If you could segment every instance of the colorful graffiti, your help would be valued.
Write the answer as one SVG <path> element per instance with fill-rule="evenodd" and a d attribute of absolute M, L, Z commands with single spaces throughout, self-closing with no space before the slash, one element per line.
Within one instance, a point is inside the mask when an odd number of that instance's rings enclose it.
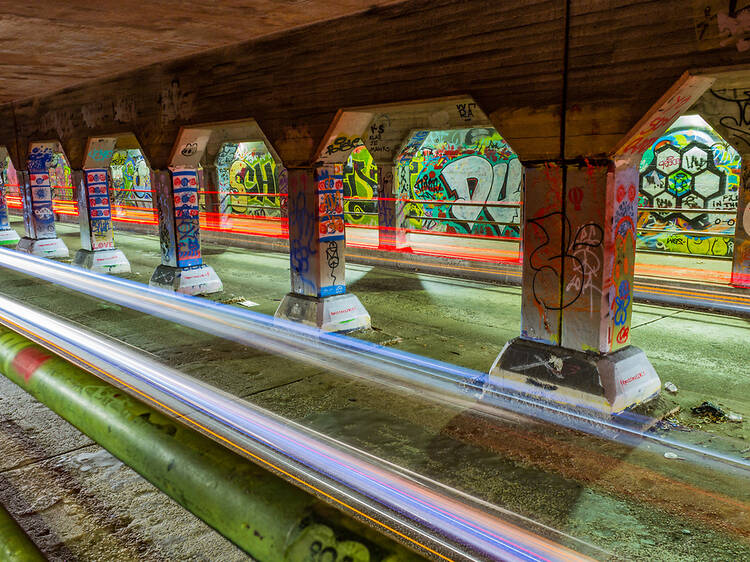
<path fill-rule="evenodd" d="M 174 171 L 172 175 L 173 197 L 176 239 L 177 247 L 177 267 L 188 267 L 202 264 L 199 229 L 198 188 L 198 175 L 196 170 L 183 169 Z"/>
<path fill-rule="evenodd" d="M 277 217 L 281 216 L 279 191 L 276 162 L 268 151 L 263 142 L 238 143 L 233 159 L 229 163 L 223 162 L 219 165 L 220 192 L 228 184 L 229 200 L 227 212 L 252 216 L 268 216 Z"/>
<path fill-rule="evenodd" d="M 70 168 L 64 155 L 58 152 L 54 153 L 48 170 L 52 193 L 52 199 L 56 201 L 71 201 L 75 200 L 75 195 L 72 180 L 72 173 Z"/>
<path fill-rule="evenodd" d="M 153 208 L 153 197 L 149 167 L 140 151 L 136 149 L 114 151 L 110 167 L 112 186 L 112 205 L 117 206 L 125 206 L 141 208 Z"/>
<path fill-rule="evenodd" d="M 644 155 L 640 167 L 640 182 L 637 247 L 643 249 L 701 255 L 732 256 L 734 243 L 735 215 L 738 199 L 741 162 L 739 154 L 713 131 L 708 124 L 697 116 L 680 118 Z"/>
<path fill-rule="evenodd" d="M 317 215 L 318 237 L 321 253 L 325 252 L 324 261 L 320 264 L 321 269 L 319 293 L 321 297 L 339 294 L 343 294 L 345 290 L 343 264 L 344 225 L 343 182 L 343 164 L 334 164 L 331 166 L 318 168 L 315 175 L 317 202 Z"/>
<path fill-rule="evenodd" d="M 485 127 L 444 131 L 418 131 L 406 145 L 397 160 L 398 195 L 409 200 L 406 210 L 407 227 L 411 229 L 515 238 L 520 237 L 520 206 L 523 177 L 523 167 L 518 158 L 497 131 Z M 508 203 L 512 206 L 497 206 L 496 203 Z"/>
<path fill-rule="evenodd" d="M 9 195 L 17 197 L 20 196 L 17 174 L 12 162 L 9 157 L 6 157 L 5 161 L 0 163 L 0 181 L 5 191 L 6 196 Z"/>
<path fill-rule="evenodd" d="M 376 198 L 378 193 L 377 168 L 370 153 L 365 146 L 357 146 L 352 152 L 344 167 L 343 174 L 344 215 L 347 224 L 378 226 L 378 203 Z"/>
<path fill-rule="evenodd" d="M 222 215 L 231 214 L 264 217 L 279 217 L 284 214 L 286 203 L 284 196 L 287 192 L 287 176 L 284 167 L 278 167 L 273 157 L 262 142 L 246 142 L 235 144 L 227 144 L 222 147 L 216 160 L 219 196 L 219 210 Z M 373 163 L 372 157 L 363 145 L 353 151 L 343 170 L 344 202 L 345 219 L 347 223 L 377 226 L 377 168 Z M 205 211 L 205 202 L 201 201 L 201 209 Z"/>
<path fill-rule="evenodd" d="M 90 230 L 90 246 L 92 250 L 114 249 L 114 237 L 112 227 L 110 203 L 106 169 L 92 169 L 86 171 L 87 202 Z"/>

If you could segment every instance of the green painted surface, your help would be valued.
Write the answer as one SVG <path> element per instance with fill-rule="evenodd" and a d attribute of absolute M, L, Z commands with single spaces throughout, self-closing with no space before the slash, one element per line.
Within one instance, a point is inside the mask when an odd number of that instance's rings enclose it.
<path fill-rule="evenodd" d="M 5 509 L 0 505 L 0 559 L 4 562 L 38 562 L 46 560 L 34 544 Z"/>
<path fill-rule="evenodd" d="M 342 557 L 350 556 L 353 562 L 387 560 L 391 562 L 418 560 L 417 556 L 335 511 L 278 477 L 129 396 L 122 391 L 49 353 L 20 335 L 5 328 L 0 328 L 0 369 L 3 374 L 134 469 L 153 484 L 260 561 L 275 562 L 281 560 L 292 562 L 307 560 L 309 553 L 326 550 L 334 556 L 340 551 Z"/>

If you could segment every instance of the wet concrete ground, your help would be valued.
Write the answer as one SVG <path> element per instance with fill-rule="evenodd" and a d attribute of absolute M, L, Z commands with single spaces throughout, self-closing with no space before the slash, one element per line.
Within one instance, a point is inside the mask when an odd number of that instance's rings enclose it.
<path fill-rule="evenodd" d="M 0 291 L 143 349 L 171 365 L 233 393 L 366 450 L 629 559 L 688 560 L 750 560 L 749 489 L 737 489 L 735 481 L 716 473 L 563 430 L 512 419 L 489 418 L 354 377 L 344 377 L 266 354 L 7 271 L 0 271 Z M 350 264 L 347 269 L 348 284 L 372 315 L 374 329 L 356 336 L 480 370 L 488 369 L 503 344 L 519 333 L 520 289 Z M 674 382 L 681 390 L 669 400 L 683 409 L 675 420 L 688 429 L 677 436 L 712 446 L 714 441 L 737 455 L 750 446 L 747 422 L 711 424 L 689 414 L 689 408 L 709 399 L 745 417 L 750 416 L 750 321 L 742 319 L 635 304 L 632 342 L 645 350 L 664 381 Z M 82 489 L 97 502 L 88 535 L 106 537 L 115 545 L 133 540 L 126 555 L 109 559 L 151 559 L 148 548 L 168 559 L 215 559 L 216 546 L 203 550 L 203 538 L 178 544 L 185 552 L 169 551 L 169 536 L 212 536 L 209 531 L 190 530 L 172 509 L 180 509 L 125 467 L 117 466 L 123 483 L 114 493 L 94 483 Z M 271 315 L 289 287 L 288 256 L 206 245 L 203 257 L 222 277 L 226 290 L 217 300 L 247 299 L 259 303 L 253 310 Z M 36 501 L 58 549 L 73 549 L 80 559 L 98 559 L 93 546 L 66 529 L 76 529 L 79 510 L 45 509 L 45 483 L 35 484 L 23 471 L 28 463 L 24 444 L 5 473 L 7 490 L 23 489 L 23 494 L 0 492 L 0 500 L 16 516 L 36 521 Z M 61 458 L 63 469 L 81 478 L 77 455 L 91 452 L 84 477 L 111 483 L 109 457 L 72 430 L 70 449 L 42 437 L 53 422 L 44 421 L 37 430 L 17 430 L 35 440 L 28 451 L 40 450 L 37 457 Z M 159 259 L 157 238 L 119 233 L 117 242 L 131 260 L 134 273 L 129 277 L 146 283 Z M 148 488 L 164 503 L 144 517 L 139 510 L 141 490 Z M 76 228 L 61 224 L 59 229 L 72 251 L 79 247 Z M 28 399 L 18 415 L 45 408 Z M 74 486 L 61 495 L 63 506 L 77 495 Z M 242 556 L 214 534 L 212 538 L 235 556 Z M 7 415 L 8 402 L 0 401 L 0 415 Z M 175 535 L 158 531 L 162 525 Z"/>

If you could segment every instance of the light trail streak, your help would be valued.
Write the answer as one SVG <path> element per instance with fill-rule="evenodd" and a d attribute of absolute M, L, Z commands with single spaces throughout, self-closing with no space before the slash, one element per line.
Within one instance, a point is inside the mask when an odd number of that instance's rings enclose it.
<path fill-rule="evenodd" d="M 386 462 L 378 463 L 376 458 L 329 439 L 300 425 L 230 395 L 145 357 L 122 345 L 30 308 L 8 298 L 0 297 L 0 322 L 25 333 L 35 340 L 99 375 L 103 375 L 137 391 L 128 381 L 137 381 L 190 408 L 174 409 L 150 395 L 146 397 L 204 431 L 214 432 L 193 418 L 192 409 L 232 430 L 314 471 L 305 473 L 305 485 L 333 499 L 317 486 L 332 487 L 319 478 L 321 474 L 357 493 L 389 508 L 376 510 L 381 519 L 394 520 L 399 526 L 404 526 L 403 515 L 449 538 L 456 545 L 469 545 L 473 551 L 498 559 L 532 561 L 579 560 L 582 556 L 468 505 L 466 494 L 461 502 L 388 469 Z M 475 557 L 457 546 L 439 540 L 441 550 L 469 559 Z M 452 560 L 433 549 L 406 536 L 381 521 L 376 522 L 445 560 Z M 224 431 L 221 435 L 235 448 L 252 454 L 235 441 L 238 435 Z M 331 490 L 339 497 L 357 500 L 348 490 Z M 405 525 L 413 535 L 424 536 L 425 532 L 419 526 Z M 271 467 L 288 475 L 289 463 L 283 468 L 264 461 Z M 340 504 L 363 515 L 358 509 L 338 499 Z M 585 548 L 594 549 L 591 545 L 581 543 Z M 432 543 L 437 538 L 429 535 Z"/>
<path fill-rule="evenodd" d="M 486 373 L 338 334 L 326 333 L 307 326 L 243 309 L 149 287 L 139 283 L 95 273 L 49 260 L 0 248 L 0 265 L 108 301 L 251 347 L 337 372 L 346 376 L 363 378 L 381 384 L 385 383 L 436 401 L 479 410 L 491 415 L 508 411 L 644 449 L 654 453 L 675 452 L 690 462 L 712 464 L 715 468 L 747 478 L 750 474 L 750 460 L 675 440 L 640 429 L 647 420 L 632 415 L 603 418 L 601 414 L 584 408 L 569 408 L 519 395 L 506 381 L 502 387 Z"/>

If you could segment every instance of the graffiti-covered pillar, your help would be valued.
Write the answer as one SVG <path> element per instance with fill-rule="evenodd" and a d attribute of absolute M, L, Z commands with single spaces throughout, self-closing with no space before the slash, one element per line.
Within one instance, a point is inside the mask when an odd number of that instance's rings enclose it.
<path fill-rule="evenodd" d="M 735 227 L 732 274 L 731 281 L 733 285 L 750 288 L 750 151 L 746 154 L 742 154 L 742 169 L 739 188 L 737 213 Z"/>
<path fill-rule="evenodd" d="M 110 186 L 111 180 L 109 168 L 114 152 L 116 137 L 90 139 L 87 146 L 87 152 L 84 161 L 84 169 L 73 171 L 73 183 L 77 186 L 81 247 L 76 253 L 74 261 L 75 265 L 101 273 L 125 273 L 131 271 L 130 264 L 123 252 L 115 247 L 114 234 L 111 212 Z"/>
<path fill-rule="evenodd" d="M 9 217 L 6 199 L 6 186 L 4 180 L 0 184 L 0 246 L 14 246 L 19 242 L 20 238 L 14 229 L 10 225 Z M 7 149 L 0 147 L 0 178 L 7 178 L 8 156 Z"/>
<path fill-rule="evenodd" d="M 17 250 L 35 255 L 54 258 L 69 256 L 69 250 L 63 241 L 57 237 L 52 204 L 52 192 L 50 183 L 49 168 L 53 156 L 53 152 L 58 143 L 31 143 L 27 161 L 28 171 L 18 170 L 19 187 L 21 194 L 26 235 L 18 242 Z"/>
<path fill-rule="evenodd" d="M 223 290 L 223 284 L 211 266 L 203 263 L 201 255 L 198 198 L 198 172 L 196 168 L 186 168 L 176 167 L 169 170 L 152 172 L 152 187 L 156 193 L 162 262 L 155 270 L 148 285 L 167 289 L 190 295 L 214 293 Z"/>
<path fill-rule="evenodd" d="M 346 292 L 345 273 L 345 236 L 343 198 L 343 165 L 338 163 L 309 168 L 288 168 L 288 213 L 291 283 L 292 291 L 283 298 L 275 316 L 319 327 L 325 331 L 347 331 L 370 327 L 370 316 L 355 295 Z"/>
<path fill-rule="evenodd" d="M 383 250 L 404 250 L 409 247 L 405 227 L 405 204 L 399 194 L 397 183 L 396 166 L 392 163 L 377 163 L 378 196 L 378 230 L 379 234 L 378 247 Z"/>
<path fill-rule="evenodd" d="M 527 167 L 525 171 L 523 273 L 521 336 L 507 344 L 491 369 L 491 379 L 512 390 L 544 397 L 549 400 L 615 413 L 653 397 L 660 389 L 659 378 L 643 352 L 629 343 L 632 304 L 635 251 L 635 231 L 638 201 L 638 169 L 631 162 L 617 167 L 613 160 L 561 164 L 549 163 Z"/>

